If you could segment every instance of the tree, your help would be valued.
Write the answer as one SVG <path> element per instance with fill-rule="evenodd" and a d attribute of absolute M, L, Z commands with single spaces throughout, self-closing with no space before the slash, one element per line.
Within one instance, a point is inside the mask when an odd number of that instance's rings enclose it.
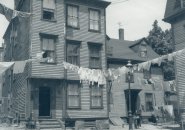
<path fill-rule="evenodd" d="M 149 43 L 149 44 L 156 53 L 160 55 L 164 55 L 170 53 L 171 53 L 175 50 L 174 49 L 172 38 L 172 33 L 171 29 L 169 30 L 165 30 L 164 32 L 158 24 L 158 22 L 159 21 L 155 20 L 152 26 L 153 26 L 152 30 L 149 31 L 149 35 L 148 35 L 147 39 Z M 164 60 L 162 66 L 163 71 L 164 75 L 164 79 L 166 80 L 170 80 L 174 79 L 175 72 L 174 67 L 174 62 L 169 62 L 166 60 Z"/>
<path fill-rule="evenodd" d="M 171 29 L 169 30 L 162 31 L 164 30 L 160 29 L 162 28 L 158 26 L 158 22 L 156 19 L 153 24 L 153 29 L 149 32 L 149 36 L 147 38 L 150 45 L 153 49 L 154 51 L 160 55 L 168 54 L 169 53 L 173 52 L 173 47 L 174 49 L 172 42 L 172 36 Z"/>

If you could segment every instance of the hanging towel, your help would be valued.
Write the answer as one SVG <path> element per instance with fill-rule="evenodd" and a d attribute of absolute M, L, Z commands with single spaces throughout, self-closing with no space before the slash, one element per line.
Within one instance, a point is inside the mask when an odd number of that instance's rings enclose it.
<path fill-rule="evenodd" d="M 16 74 L 23 73 L 26 65 L 26 61 L 15 61 L 15 63 L 13 69 L 13 73 Z"/>

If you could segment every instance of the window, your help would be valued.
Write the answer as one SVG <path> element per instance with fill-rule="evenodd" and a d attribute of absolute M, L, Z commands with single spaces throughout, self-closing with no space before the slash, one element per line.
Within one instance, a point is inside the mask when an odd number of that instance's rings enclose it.
<path fill-rule="evenodd" d="M 55 18 L 55 0 L 43 0 L 43 7 L 42 14 L 42 18 L 46 20 L 54 20 Z"/>
<path fill-rule="evenodd" d="M 152 71 L 143 69 L 143 75 L 144 77 L 142 78 L 146 79 L 150 79 L 151 77 L 151 72 Z"/>
<path fill-rule="evenodd" d="M 72 41 L 67 41 L 67 62 L 72 63 L 70 64 L 78 65 L 79 67 L 80 63 L 80 42 Z"/>
<path fill-rule="evenodd" d="M 90 9 L 89 12 L 89 30 L 100 31 L 100 12 L 97 10 Z"/>
<path fill-rule="evenodd" d="M 143 58 L 147 57 L 147 50 L 146 45 L 142 44 L 141 46 L 140 44 L 140 56 Z"/>
<path fill-rule="evenodd" d="M 70 82 L 69 84 L 68 82 L 67 93 L 67 104 L 68 108 L 80 108 L 80 87 L 79 83 L 75 82 Z"/>
<path fill-rule="evenodd" d="M 96 69 L 101 68 L 101 45 L 89 45 L 89 57 L 90 55 L 89 60 L 89 64 L 90 68 L 92 68 Z"/>
<path fill-rule="evenodd" d="M 181 0 L 181 7 L 184 8 L 185 8 L 185 0 Z"/>
<path fill-rule="evenodd" d="M 42 45 L 42 51 L 44 52 L 43 57 L 43 58 L 42 62 L 51 63 L 55 63 L 55 38 L 51 37 L 48 37 L 44 36 L 44 38 L 42 35 L 41 39 Z"/>
<path fill-rule="evenodd" d="M 67 8 L 67 26 L 74 27 L 75 28 L 79 27 L 79 19 L 78 10 L 78 6 L 76 6 L 68 5 Z"/>
<path fill-rule="evenodd" d="M 146 107 L 146 111 L 149 111 L 147 112 L 152 111 L 153 111 L 153 94 L 151 93 L 145 93 L 145 97 Z"/>
<path fill-rule="evenodd" d="M 103 86 L 98 86 L 98 83 L 93 84 L 95 85 L 90 85 L 91 92 L 90 96 L 91 94 L 91 108 L 103 108 Z"/>

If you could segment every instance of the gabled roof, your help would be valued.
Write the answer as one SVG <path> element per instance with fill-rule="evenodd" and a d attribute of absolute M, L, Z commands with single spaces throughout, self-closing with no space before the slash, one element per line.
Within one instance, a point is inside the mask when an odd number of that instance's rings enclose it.
<path fill-rule="evenodd" d="M 180 16 L 184 14 L 185 12 L 185 8 L 182 8 L 181 5 L 181 0 L 167 0 L 165 13 L 164 18 L 163 20 L 167 22 L 171 23 L 171 21 L 175 19 L 175 18 Z"/>
<path fill-rule="evenodd" d="M 155 53 L 149 45 L 147 45 L 147 57 L 145 58 L 140 57 L 138 54 L 138 52 L 136 52 L 131 48 L 141 43 L 141 41 L 145 41 L 147 44 L 147 40 L 144 38 L 134 41 L 121 40 L 117 39 L 113 39 L 107 40 L 107 45 L 108 47 L 112 47 L 113 48 L 112 50 L 112 54 L 107 56 L 108 59 L 112 59 L 113 61 L 113 59 L 128 60 L 141 61 L 145 61 L 153 59 L 159 57 L 159 56 L 156 52 Z"/>

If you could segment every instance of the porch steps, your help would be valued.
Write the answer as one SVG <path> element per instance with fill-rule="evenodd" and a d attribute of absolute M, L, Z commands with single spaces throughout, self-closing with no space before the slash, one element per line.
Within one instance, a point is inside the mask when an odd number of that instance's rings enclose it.
<path fill-rule="evenodd" d="M 60 123 L 55 119 L 39 119 L 40 129 L 41 130 L 62 130 Z"/>

